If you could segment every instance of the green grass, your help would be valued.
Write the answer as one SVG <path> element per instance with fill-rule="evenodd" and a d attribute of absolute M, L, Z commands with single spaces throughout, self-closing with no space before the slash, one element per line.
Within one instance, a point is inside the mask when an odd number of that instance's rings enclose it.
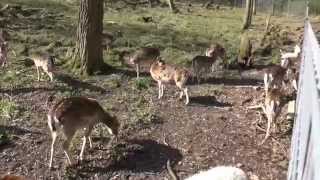
<path fill-rule="evenodd" d="M 10 119 L 14 117 L 18 114 L 18 105 L 13 101 L 6 99 L 1 99 L 0 102 L 0 115 L 1 119 Z M 2 125 L 5 122 L 1 122 Z"/>
<path fill-rule="evenodd" d="M 211 43 L 218 42 L 227 47 L 227 54 L 230 59 L 234 59 L 239 41 L 239 35 L 241 31 L 242 15 L 242 10 L 230 10 L 218 12 L 212 11 L 206 11 L 198 7 L 193 14 L 172 14 L 167 9 L 159 8 L 148 9 L 148 7 L 136 10 L 128 11 L 127 10 L 116 13 L 111 11 L 105 13 L 105 29 L 114 32 L 119 30 L 123 32 L 124 37 L 118 38 L 115 42 L 115 46 L 120 48 L 125 47 L 132 48 L 136 48 L 144 46 L 154 46 L 159 48 L 162 50 L 161 55 L 167 61 L 177 64 L 187 65 L 195 55 L 204 54 L 205 50 Z M 143 16 L 152 16 L 154 23 L 145 23 L 141 20 Z M 117 23 L 114 24 L 107 24 L 112 21 Z M 204 16 L 198 16 L 202 14 Z"/>
<path fill-rule="evenodd" d="M 137 90 L 141 90 L 148 89 L 150 87 L 151 83 L 151 79 L 150 77 L 146 78 L 147 77 L 143 77 L 135 80 L 135 87 Z"/>

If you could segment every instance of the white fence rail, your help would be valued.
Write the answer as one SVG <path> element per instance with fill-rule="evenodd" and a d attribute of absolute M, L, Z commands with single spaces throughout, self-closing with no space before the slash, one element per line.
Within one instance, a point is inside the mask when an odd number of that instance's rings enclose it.
<path fill-rule="evenodd" d="M 305 23 L 302 57 L 300 69 L 299 85 L 298 96 L 296 106 L 297 112 L 293 129 L 291 145 L 291 154 L 287 180 L 320 180 L 320 94 L 320 49 L 315 34 L 309 21 L 307 19 Z"/>

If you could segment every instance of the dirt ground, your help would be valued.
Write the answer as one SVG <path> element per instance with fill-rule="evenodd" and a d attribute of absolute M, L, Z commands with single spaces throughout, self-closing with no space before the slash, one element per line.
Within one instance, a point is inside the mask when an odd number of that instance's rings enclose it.
<path fill-rule="evenodd" d="M 291 131 L 293 122 L 286 119 L 287 103 L 290 97 L 283 97 L 281 112 L 276 121 L 276 126 L 272 128 L 272 135 L 262 146 L 257 145 L 263 140 L 265 134 L 266 118 L 261 116 L 261 111 L 247 108 L 258 104 L 263 100 L 263 86 L 262 77 L 263 69 L 259 68 L 250 70 L 244 73 L 250 74 L 241 79 L 236 75 L 238 70 L 226 70 L 223 76 L 212 77 L 200 85 L 189 82 L 190 105 L 185 105 L 183 101 L 179 101 L 176 87 L 172 85 L 166 87 L 163 99 L 158 100 L 158 91 L 156 83 L 152 81 L 148 75 L 144 75 L 145 83 L 139 84 L 135 78 L 135 72 L 131 69 L 116 69 L 85 79 L 80 80 L 67 73 L 62 67 L 57 67 L 60 71 L 54 83 L 47 82 L 47 78 L 37 83 L 34 67 L 27 67 L 23 65 L 22 55 L 28 48 L 21 45 L 15 61 L 10 62 L 8 68 L 4 71 L 0 70 L 0 78 L 6 76 L 7 82 L 0 84 L 0 100 L 8 100 L 14 102 L 18 107 L 18 114 L 8 119 L 4 120 L 5 124 L 0 124 L 0 132 L 6 131 L 11 139 L 5 144 L 0 145 L 0 175 L 9 173 L 22 175 L 37 179 L 109 179 L 148 180 L 171 179 L 167 170 L 166 164 L 169 159 L 174 172 L 182 179 L 200 171 L 219 165 L 230 165 L 240 167 L 249 174 L 257 175 L 260 180 L 282 180 L 286 178 L 290 147 Z M 66 159 L 61 146 L 62 138 L 58 139 L 55 152 L 52 171 L 48 169 L 51 139 L 48 128 L 46 114 L 51 104 L 46 103 L 49 95 L 54 95 L 58 98 L 69 96 L 85 96 L 97 99 L 105 109 L 118 117 L 121 124 L 121 130 L 119 136 L 111 141 L 103 125 L 97 125 L 93 133 L 93 148 L 86 147 L 83 161 L 71 167 L 67 167 Z M 48 23 L 44 23 L 46 27 L 38 26 L 34 22 L 47 22 L 54 19 L 50 12 L 41 9 L 40 13 L 45 17 L 40 21 L 38 16 L 23 19 L 14 16 L 10 18 L 15 20 L 10 25 L 16 36 L 12 38 L 18 45 L 23 37 L 28 45 L 38 46 L 39 40 L 47 40 L 47 36 L 40 36 L 47 30 L 57 28 L 57 32 L 69 23 L 69 20 L 58 26 L 52 26 Z M 74 139 L 71 151 L 73 158 L 77 160 L 82 140 L 80 132 Z M 36 40 L 23 36 L 28 30 L 29 25 L 35 29 L 42 29 L 32 32 Z M 64 20 L 70 17 L 56 16 L 56 22 L 60 19 Z M 64 38 L 60 41 L 68 44 Z M 60 48 L 62 53 L 67 49 Z M 13 74 L 12 81 L 9 75 Z M 258 26 L 263 31 L 263 26 Z"/>
<path fill-rule="evenodd" d="M 166 163 L 169 158 L 173 168 L 179 177 L 184 178 L 201 170 L 205 170 L 216 165 L 228 165 L 239 166 L 249 173 L 255 174 L 261 179 L 285 179 L 288 162 L 291 123 L 283 119 L 286 108 L 282 108 L 282 115 L 276 120 L 279 127 L 272 135 L 265 144 L 258 146 L 265 134 L 257 129 L 257 124 L 264 128 L 266 123 L 263 117 L 261 122 L 256 122 L 260 117 L 257 110 L 247 110 L 246 106 L 255 105 L 262 99 L 263 88 L 255 88 L 263 83 L 259 80 L 211 78 L 207 83 L 199 85 L 190 85 L 190 104 L 186 106 L 183 101 L 178 101 L 175 86 L 167 86 L 163 100 L 157 100 L 157 87 L 155 82 L 151 88 L 139 91 L 129 85 L 135 79 L 128 77 L 122 78 L 121 86 L 114 89 L 98 86 L 99 79 L 92 83 L 68 79 L 64 77 L 53 84 L 42 82 L 35 82 L 28 87 L 11 89 L 1 89 L 0 94 L 3 99 L 7 93 L 18 104 L 21 111 L 29 112 L 26 117 L 16 119 L 7 126 L 2 126 L 12 135 L 13 140 L 5 146 L 1 146 L 0 161 L 0 174 L 11 173 L 20 174 L 39 179 L 158 179 L 169 178 L 166 167 Z M 93 137 L 94 148 L 85 150 L 85 160 L 74 167 L 66 167 L 65 157 L 61 149 L 61 140 L 56 146 L 53 171 L 48 169 L 49 146 L 51 141 L 46 122 L 46 99 L 53 91 L 60 92 L 66 91 L 68 87 L 81 90 L 84 96 L 90 92 L 90 97 L 96 98 L 103 103 L 112 105 L 109 109 L 117 115 L 123 124 L 119 138 L 108 144 L 109 136 L 101 131 L 101 126 L 97 127 Z M 78 135 L 71 152 L 74 157 L 79 153 L 81 139 Z M 147 114 L 136 121 L 133 114 Z M 106 76 L 98 76 L 98 78 L 107 78 L 120 76 L 114 74 Z M 131 121 L 135 121 L 135 126 L 130 125 Z M 142 111 L 146 109 L 150 110 L 146 113 Z"/>

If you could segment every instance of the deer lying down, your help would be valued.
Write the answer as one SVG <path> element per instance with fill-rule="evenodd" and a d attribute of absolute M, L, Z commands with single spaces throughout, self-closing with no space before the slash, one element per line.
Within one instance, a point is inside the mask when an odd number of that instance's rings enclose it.
<path fill-rule="evenodd" d="M 188 71 L 186 70 L 187 69 L 174 67 L 165 63 L 165 62 L 161 60 L 158 60 L 152 64 L 150 69 L 150 73 L 152 77 L 158 84 L 159 94 L 158 96 L 159 100 L 162 96 L 163 98 L 165 84 L 174 81 L 176 85 L 180 90 L 180 94 L 179 99 L 181 99 L 185 93 L 186 99 L 186 103 L 184 104 L 188 104 L 189 102 L 188 88 L 186 86 L 187 81 L 190 75 Z"/>
<path fill-rule="evenodd" d="M 151 63 L 156 60 L 160 55 L 160 50 L 156 48 L 148 47 L 144 47 L 139 49 L 130 56 L 129 60 L 129 64 L 135 65 L 136 68 L 137 78 L 139 78 L 140 68 L 141 63 L 145 62 L 149 62 L 149 64 L 153 64 Z"/>
<path fill-rule="evenodd" d="M 247 176 L 244 171 L 238 168 L 229 166 L 218 166 L 205 171 L 201 172 L 190 177 L 184 180 L 248 180 Z"/>
<path fill-rule="evenodd" d="M 225 49 L 219 44 L 212 44 L 206 51 L 206 56 L 200 56 L 202 55 L 197 56 L 192 59 L 192 66 L 193 72 L 195 76 L 197 79 L 198 84 L 199 84 L 201 80 L 201 76 L 203 75 L 206 77 L 210 72 L 214 72 L 214 68 L 213 64 L 216 62 L 219 57 L 223 60 L 224 66 L 227 66 Z"/>
<path fill-rule="evenodd" d="M 85 134 L 83 138 L 83 142 L 80 154 L 80 160 L 82 160 L 87 138 L 89 139 L 90 147 L 92 147 L 92 144 L 90 136 L 92 130 L 95 124 L 100 123 L 104 123 L 108 128 L 109 133 L 114 135 L 118 135 L 119 123 L 117 118 L 112 116 L 106 112 L 104 110 L 99 104 L 96 100 L 90 98 L 82 97 L 69 97 L 61 100 L 53 106 L 50 110 L 48 114 L 48 125 L 52 136 L 51 153 L 49 167 L 51 168 L 52 164 L 54 148 L 54 144 L 56 140 L 57 136 L 58 130 L 61 129 L 66 139 L 63 144 L 63 149 L 69 163 L 71 166 L 72 161 L 69 155 L 68 147 L 76 131 L 80 129 L 85 129 Z"/>
<path fill-rule="evenodd" d="M 38 80 L 39 82 L 40 80 L 40 68 L 49 76 L 51 81 L 53 81 L 54 75 L 54 57 L 49 55 L 50 54 L 45 53 L 43 54 L 37 54 L 33 55 L 30 57 L 33 61 L 35 65 L 37 70 Z"/>

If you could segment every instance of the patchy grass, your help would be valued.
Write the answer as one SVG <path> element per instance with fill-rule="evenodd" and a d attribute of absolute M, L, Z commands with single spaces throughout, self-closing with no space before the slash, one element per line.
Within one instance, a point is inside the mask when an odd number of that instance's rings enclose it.
<path fill-rule="evenodd" d="M 19 112 L 18 107 L 18 106 L 14 101 L 6 99 L 1 99 L 0 102 L 0 117 L 3 117 L 0 119 L 11 119 L 15 117 L 18 113 Z M 1 122 L 1 124 L 3 124 L 6 122 Z"/>
<path fill-rule="evenodd" d="M 151 78 L 149 77 L 141 77 L 143 78 L 136 79 L 135 82 L 135 87 L 137 90 L 141 90 L 148 89 L 150 87 L 151 83 Z"/>

